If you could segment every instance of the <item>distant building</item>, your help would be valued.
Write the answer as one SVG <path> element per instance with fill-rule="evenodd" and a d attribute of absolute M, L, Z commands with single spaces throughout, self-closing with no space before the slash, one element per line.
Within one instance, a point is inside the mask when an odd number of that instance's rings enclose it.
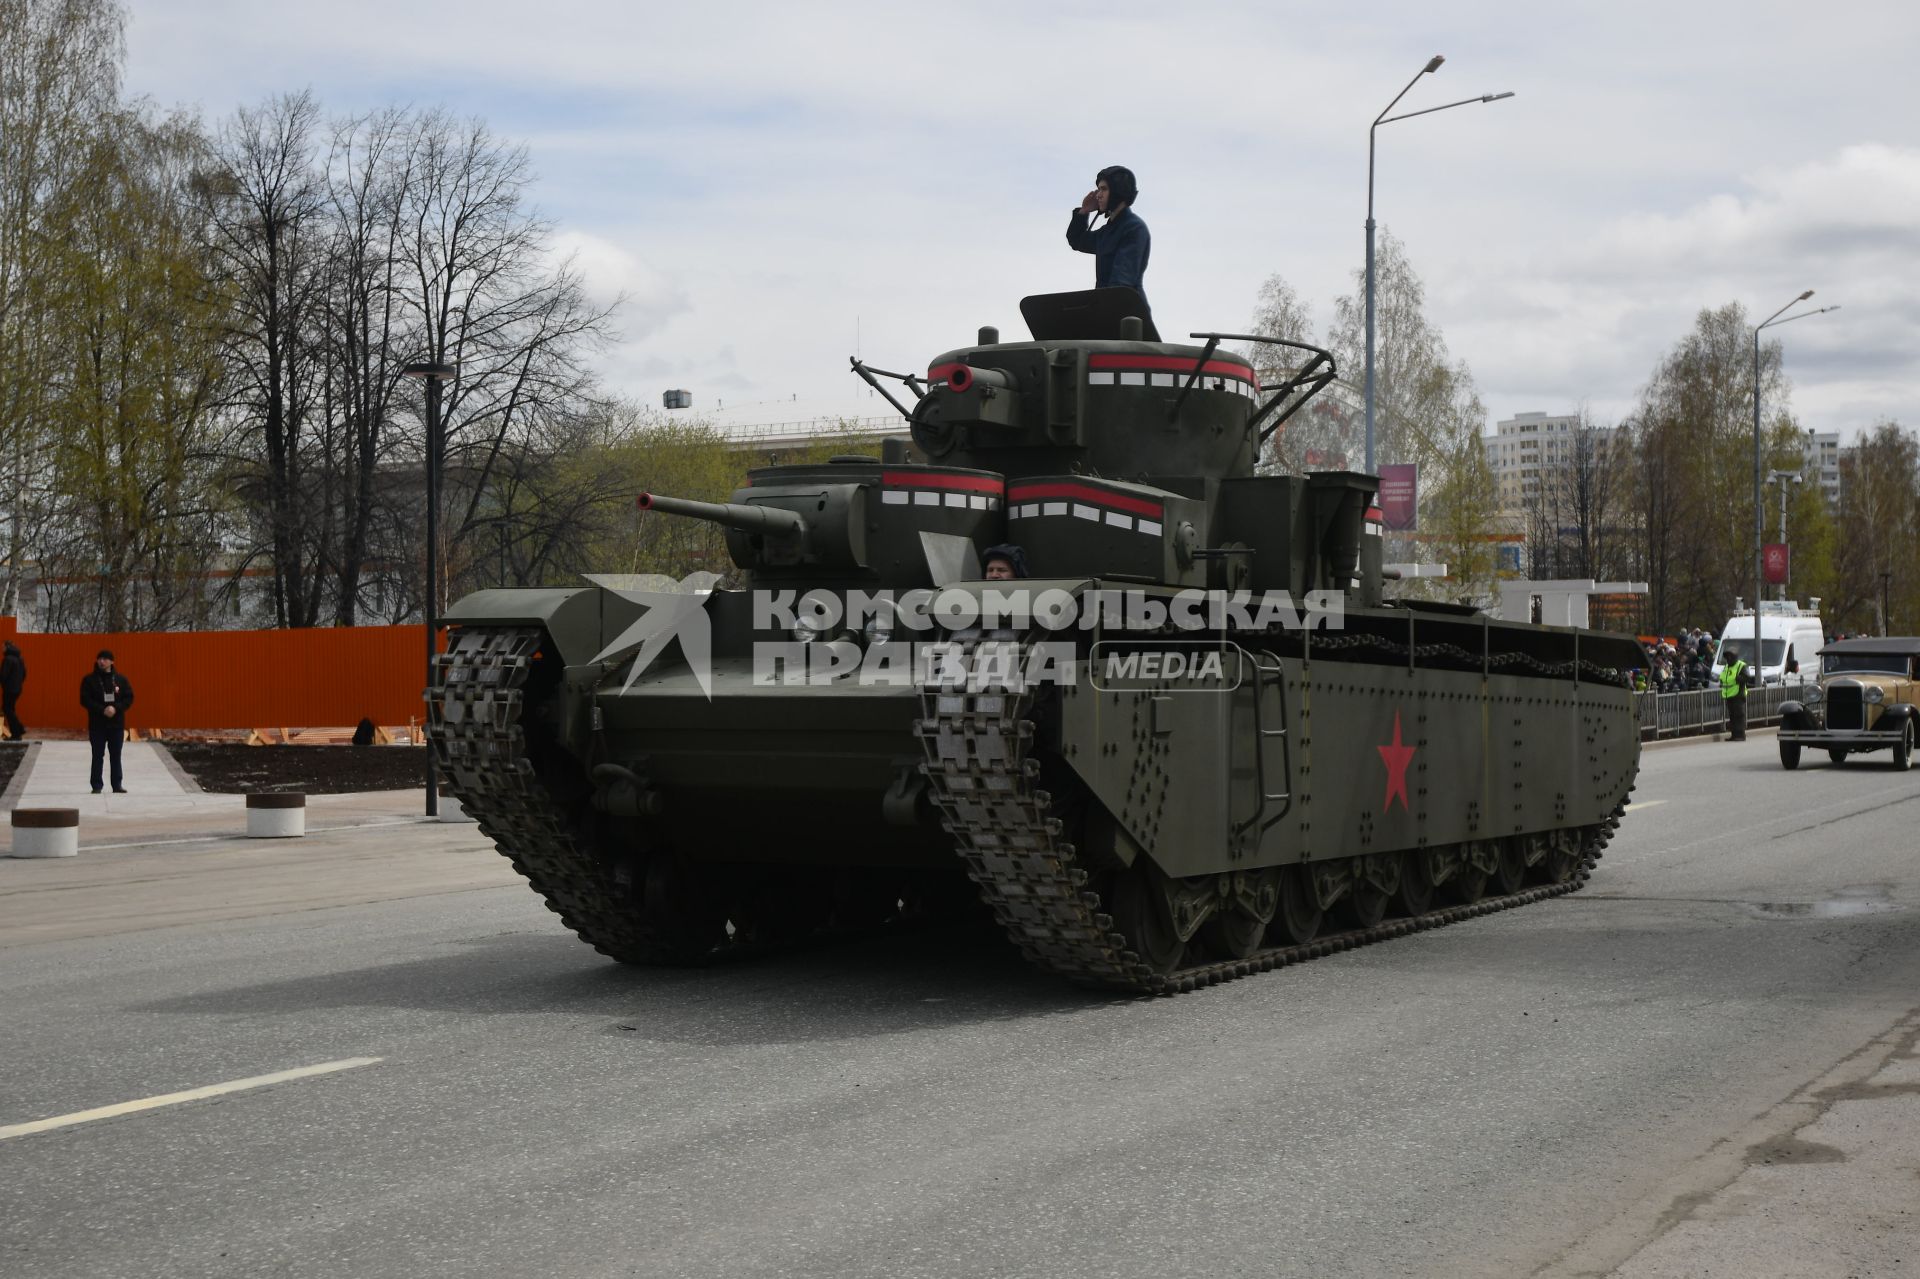
<path fill-rule="evenodd" d="M 1483 442 L 1502 510 L 1521 510 L 1539 500 L 1543 483 L 1557 468 L 1571 463 L 1582 419 L 1576 414 L 1554 415 L 1530 411 L 1496 423 L 1494 434 Z M 1594 428 L 1595 447 L 1603 447 L 1610 443 L 1616 428 Z"/>
<path fill-rule="evenodd" d="M 1839 501 L 1841 480 L 1840 462 L 1844 452 L 1840 442 L 1840 432 L 1813 432 L 1809 431 L 1804 452 L 1804 467 L 1807 475 L 1817 480 L 1821 493 L 1830 507 L 1837 507 Z"/>

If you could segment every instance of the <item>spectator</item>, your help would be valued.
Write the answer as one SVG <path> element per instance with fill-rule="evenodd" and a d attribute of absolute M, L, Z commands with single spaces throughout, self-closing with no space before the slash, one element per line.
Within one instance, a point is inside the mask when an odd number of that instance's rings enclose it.
<path fill-rule="evenodd" d="M 23 691 L 27 671 L 22 654 L 13 641 L 9 640 L 4 644 L 4 656 L 0 656 L 0 714 L 4 720 L 9 736 L 17 741 L 24 738 L 26 729 L 17 713 L 17 702 Z"/>
<path fill-rule="evenodd" d="M 83 677 L 79 700 L 88 713 L 91 754 L 90 782 L 93 794 L 101 794 L 103 786 L 103 755 L 110 755 L 113 793 L 125 793 L 122 757 L 127 712 L 133 703 L 134 697 L 130 682 L 114 670 L 114 656 L 110 649 L 101 649 L 97 656 L 95 670 Z"/>

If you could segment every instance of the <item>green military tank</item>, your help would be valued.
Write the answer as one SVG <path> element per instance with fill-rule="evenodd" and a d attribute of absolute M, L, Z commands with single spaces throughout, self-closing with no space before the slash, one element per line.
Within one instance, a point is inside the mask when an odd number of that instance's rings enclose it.
<path fill-rule="evenodd" d="M 1372 475 L 1257 475 L 1261 444 L 1334 375 L 1332 355 L 1297 343 L 1301 372 L 1270 388 L 1227 343 L 1267 340 L 1219 333 L 1162 343 L 1130 289 L 1026 298 L 1031 340 L 1003 342 L 992 328 L 911 376 L 854 366 L 875 385 L 896 378 L 917 451 L 757 469 L 729 504 L 640 496 L 643 509 L 722 523 L 742 587 L 595 577 L 572 589 L 483 590 L 458 602 L 428 696 L 431 742 L 451 790 L 566 925 L 603 953 L 630 964 L 680 963 L 953 909 L 959 891 L 981 902 L 1033 964 L 1080 984 L 1145 992 L 1181 990 L 1567 892 L 1583 884 L 1622 813 L 1638 767 L 1639 735 L 1626 673 L 1640 658 L 1630 636 L 1496 620 L 1472 608 L 1389 598 Z M 1009 542 L 1024 549 L 1031 578 L 984 581 L 980 551 Z"/>

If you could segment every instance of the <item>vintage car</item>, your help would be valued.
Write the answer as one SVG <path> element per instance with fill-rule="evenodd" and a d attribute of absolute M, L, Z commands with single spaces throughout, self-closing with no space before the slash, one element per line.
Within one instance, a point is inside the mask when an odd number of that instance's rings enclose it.
<path fill-rule="evenodd" d="M 1894 767 L 1905 770 L 1913 764 L 1920 711 L 1920 637 L 1886 637 L 1842 640 L 1821 648 L 1821 678 L 1802 700 L 1783 702 L 1778 740 L 1782 765 L 1789 770 L 1797 767 L 1803 746 L 1826 750 L 1835 765 L 1843 764 L 1849 754 L 1891 749 Z"/>

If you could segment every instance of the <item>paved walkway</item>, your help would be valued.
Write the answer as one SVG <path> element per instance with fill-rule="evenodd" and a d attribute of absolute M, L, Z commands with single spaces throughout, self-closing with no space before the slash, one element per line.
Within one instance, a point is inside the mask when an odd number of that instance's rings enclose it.
<path fill-rule="evenodd" d="M 123 748 L 124 784 L 128 794 L 115 794 L 109 789 L 97 796 L 89 791 L 90 747 L 86 741 L 47 740 L 33 745 L 31 756 L 20 765 L 28 773 L 23 786 L 13 787 L 17 807 L 77 807 L 84 817 L 147 814 L 188 810 L 219 800 L 222 807 L 231 806 L 232 796 L 213 796 L 199 790 L 155 744 L 127 743 Z M 103 773 L 110 786 L 110 761 L 103 761 Z"/>
<path fill-rule="evenodd" d="M 245 831 L 245 801 L 243 795 L 202 792 L 158 746 L 147 743 L 126 743 L 123 752 L 125 794 L 91 794 L 89 783 L 90 748 L 86 741 L 48 740 L 31 743 L 0 808 L 62 807 L 79 809 L 81 848 L 92 846 L 118 847 L 147 842 L 172 843 L 202 839 L 239 838 Z M 308 827 L 401 822 L 420 813 L 423 799 L 418 791 L 309 796 Z M 0 816 L 0 838 L 4 838 L 5 819 Z"/>

